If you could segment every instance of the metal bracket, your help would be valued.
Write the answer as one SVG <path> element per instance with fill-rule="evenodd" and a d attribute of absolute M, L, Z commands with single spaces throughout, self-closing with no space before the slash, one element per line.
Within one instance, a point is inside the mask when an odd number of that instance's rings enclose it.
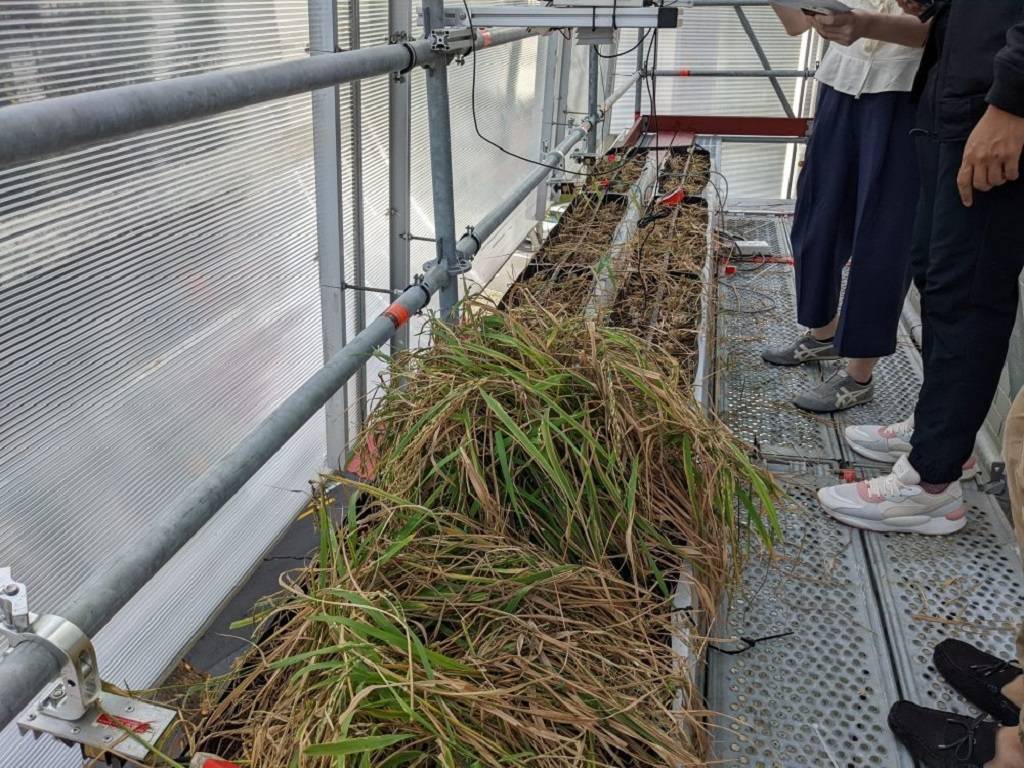
<path fill-rule="evenodd" d="M 445 27 L 445 28 L 432 29 L 428 37 L 431 44 L 431 50 L 439 52 L 448 52 L 453 44 L 462 41 L 471 39 L 471 34 L 469 28 L 457 28 Z"/>
<path fill-rule="evenodd" d="M 151 742 L 174 733 L 171 728 L 177 719 L 175 711 L 123 696 L 103 692 L 95 651 L 90 637 L 71 621 L 56 615 L 30 613 L 26 584 L 14 581 L 10 567 L 0 567 L 0 638 L 6 639 L 12 648 L 24 642 L 39 643 L 61 663 L 60 677 L 55 684 L 18 723 L 20 730 L 50 735 L 66 743 L 81 745 L 84 754 L 98 756 L 109 752 L 133 761 L 144 759 L 150 751 L 146 744 L 126 737 L 126 728 Z"/>
<path fill-rule="evenodd" d="M 100 686 L 95 652 L 89 637 L 73 623 L 61 617 L 49 614 L 38 616 L 29 611 L 26 585 L 13 580 L 10 567 L 0 568 L 0 632 L 13 648 L 23 642 L 38 642 L 61 662 L 61 679 L 40 704 L 40 711 L 63 720 L 76 720 L 83 717 L 99 696 Z"/>
<path fill-rule="evenodd" d="M 398 289 L 378 288 L 369 286 L 365 286 L 343 282 L 341 287 L 344 289 L 358 291 L 385 294 L 393 297 L 401 294 L 404 290 Z"/>
<path fill-rule="evenodd" d="M 436 243 L 436 238 L 432 238 L 416 236 L 409 233 L 402 233 L 398 236 L 402 239 L 411 242 L 415 241 Z"/>

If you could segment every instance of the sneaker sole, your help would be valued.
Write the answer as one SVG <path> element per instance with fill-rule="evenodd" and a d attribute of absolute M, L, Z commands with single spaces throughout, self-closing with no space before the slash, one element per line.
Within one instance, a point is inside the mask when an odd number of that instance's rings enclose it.
<path fill-rule="evenodd" d="M 966 514 L 966 506 L 957 501 L 956 508 L 950 510 L 946 515 L 963 512 L 961 516 L 951 521 L 947 516 L 932 518 L 923 518 L 922 522 L 911 525 L 896 526 L 884 521 L 866 520 L 834 511 L 823 503 L 823 508 L 828 515 L 839 522 L 854 528 L 882 533 L 913 533 L 931 536 L 941 536 L 953 534 L 965 527 L 967 521 Z"/>
<path fill-rule="evenodd" d="M 869 403 L 874 399 L 873 392 L 870 396 L 853 402 L 848 405 L 838 406 L 834 404 L 812 404 L 805 402 L 800 402 L 798 398 L 792 401 L 795 406 L 800 409 L 807 412 L 821 414 L 837 413 Z"/>
<path fill-rule="evenodd" d="M 827 362 L 841 360 L 839 356 L 816 357 L 803 360 L 794 360 L 782 361 L 769 359 L 762 354 L 762 360 L 771 365 L 778 367 L 797 367 L 802 365 L 806 365 L 818 362 Z"/>
<path fill-rule="evenodd" d="M 905 452 L 892 451 L 886 452 L 865 448 L 854 443 L 847 439 L 846 442 L 853 451 L 863 457 L 882 463 L 891 464 L 895 464 L 902 456 L 909 455 L 909 452 Z M 977 461 L 971 466 L 963 469 L 960 479 L 962 481 L 967 481 L 975 478 L 978 473 Z"/>
<path fill-rule="evenodd" d="M 898 461 L 901 457 L 908 454 L 910 452 L 905 453 L 896 451 L 878 451 L 866 448 L 856 444 L 847 439 L 847 443 L 854 452 L 866 458 L 883 463 L 893 464 Z"/>

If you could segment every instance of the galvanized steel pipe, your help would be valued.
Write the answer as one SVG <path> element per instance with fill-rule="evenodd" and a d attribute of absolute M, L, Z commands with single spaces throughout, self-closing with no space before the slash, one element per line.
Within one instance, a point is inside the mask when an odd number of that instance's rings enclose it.
<path fill-rule="evenodd" d="M 69 95 L 7 106 L 0 109 L 0 168 L 64 152 L 101 141 L 197 119 L 275 99 L 405 69 L 410 66 L 441 62 L 445 56 L 431 50 L 430 40 L 419 40 L 406 44 L 391 44 L 246 68 L 231 69 Z M 525 29 L 515 28 L 477 33 L 477 50 L 522 40 L 540 33 Z M 466 53 L 473 47 L 469 39 L 452 43 L 450 53 Z"/>
<path fill-rule="evenodd" d="M 815 70 L 792 69 L 782 70 L 746 69 L 717 69 L 697 68 L 691 69 L 683 68 L 681 69 L 656 69 L 651 73 L 656 77 L 714 77 L 737 78 L 809 78 L 815 75 Z"/>
<path fill-rule="evenodd" d="M 70 620 L 92 637 L 221 508 L 350 377 L 414 314 L 427 305 L 432 297 L 452 279 L 445 264 L 434 264 L 421 283 L 405 290 L 389 309 L 355 337 L 228 454 L 198 480 L 155 523 L 142 549 L 122 554 L 107 571 L 82 584 L 63 604 L 52 611 Z M 59 673 L 58 661 L 38 644 L 24 642 L 0 663 L 0 729 L 11 721 Z M 551 169 L 538 166 L 524 179 L 458 243 L 458 251 L 468 259 L 546 176 Z M 597 120 L 592 116 L 575 128 L 543 161 L 553 166 L 564 159 L 564 154 L 592 130 Z"/>
<path fill-rule="evenodd" d="M 425 307 L 433 295 L 451 280 L 443 265 L 430 268 L 422 282 L 405 290 L 395 302 L 354 338 L 269 415 L 248 436 L 187 489 L 166 512 L 153 518 L 144 543 L 129 551 L 118 551 L 116 558 L 106 569 L 83 583 L 52 612 L 66 618 L 91 637 L 187 543 L 242 486 L 349 380 L 410 316 Z M 60 670 L 56 658 L 36 643 L 21 643 L 0 664 L 0 728 L 6 725 L 48 684 L 52 683 Z"/>
<path fill-rule="evenodd" d="M 610 112 L 613 105 L 627 92 L 642 79 L 642 73 L 638 70 L 633 73 L 628 80 L 623 83 L 620 87 L 613 92 L 599 109 L 599 114 L 602 120 Z"/>
<path fill-rule="evenodd" d="M 538 185 L 564 160 L 566 153 L 582 139 L 593 132 L 597 122 L 596 117 L 591 116 L 582 120 L 580 125 L 573 129 L 564 140 L 542 159 L 543 165 L 537 165 L 495 208 L 482 218 L 478 224 L 461 238 L 457 245 L 458 253 L 464 258 L 469 258 L 478 252 L 480 246 Z"/>

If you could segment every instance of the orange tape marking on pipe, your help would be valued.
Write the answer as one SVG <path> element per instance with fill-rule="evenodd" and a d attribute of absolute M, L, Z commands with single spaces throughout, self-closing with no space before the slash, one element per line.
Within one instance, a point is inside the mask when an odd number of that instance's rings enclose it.
<path fill-rule="evenodd" d="M 490 31 L 486 29 L 481 29 L 480 31 L 483 42 L 483 46 L 486 47 L 490 46 L 492 42 L 492 35 Z"/>
<path fill-rule="evenodd" d="M 389 318 L 393 323 L 397 329 L 407 323 L 410 317 L 410 311 L 399 303 L 392 303 L 382 314 Z"/>
<path fill-rule="evenodd" d="M 690 70 L 688 69 L 680 69 L 679 71 L 679 75 L 683 77 L 687 77 L 690 76 Z"/>

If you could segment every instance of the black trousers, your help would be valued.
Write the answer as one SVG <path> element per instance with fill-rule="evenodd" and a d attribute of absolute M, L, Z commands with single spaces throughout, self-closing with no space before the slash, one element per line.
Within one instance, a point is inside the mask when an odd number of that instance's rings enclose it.
<path fill-rule="evenodd" d="M 955 183 L 965 143 L 946 143 L 923 137 L 918 139 L 919 169 L 922 181 L 912 252 L 913 278 L 921 291 L 924 379 L 916 410 L 910 462 L 926 483 L 948 483 L 958 480 L 963 464 L 972 453 L 977 432 L 981 427 L 995 394 L 1016 317 L 1019 275 L 1024 264 L 1024 180 L 1018 180 L 986 193 L 975 191 L 973 208 L 963 206 Z"/>

